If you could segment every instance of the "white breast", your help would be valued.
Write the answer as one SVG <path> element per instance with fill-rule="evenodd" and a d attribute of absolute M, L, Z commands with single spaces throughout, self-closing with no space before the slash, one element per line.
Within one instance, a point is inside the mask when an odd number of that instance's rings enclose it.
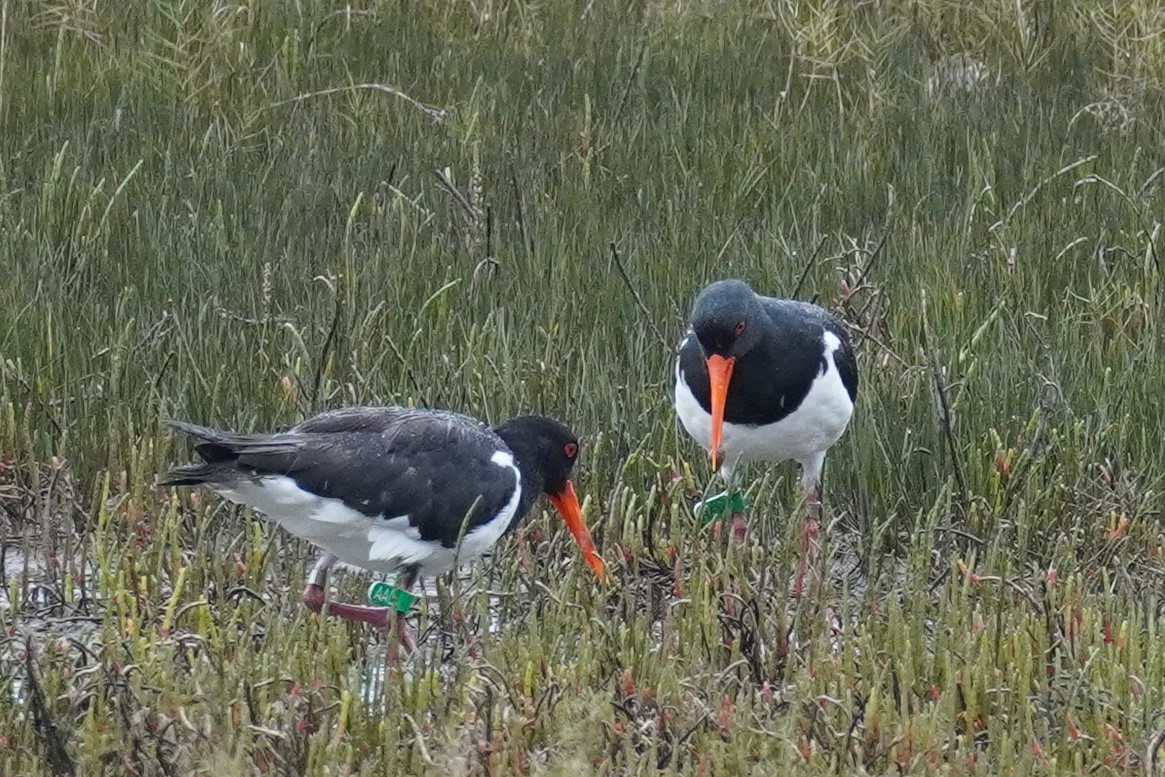
<path fill-rule="evenodd" d="M 823 334 L 824 356 L 829 368 L 815 378 L 805 398 L 796 410 L 775 423 L 755 426 L 724 422 L 721 448 L 728 473 L 740 461 L 758 460 L 775 463 L 792 459 L 809 468 L 838 440 L 846 428 L 854 407 L 835 364 L 833 354 L 841 344 L 839 338 L 826 330 Z M 711 415 L 703 409 L 692 393 L 676 362 L 675 408 L 681 423 L 690 436 L 707 450 L 711 444 Z"/>

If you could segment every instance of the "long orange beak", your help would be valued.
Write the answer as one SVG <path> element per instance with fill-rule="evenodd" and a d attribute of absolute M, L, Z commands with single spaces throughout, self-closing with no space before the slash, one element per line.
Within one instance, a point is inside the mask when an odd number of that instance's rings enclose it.
<path fill-rule="evenodd" d="M 579 546 L 582 550 L 587 563 L 601 580 L 607 583 L 608 579 L 604 564 L 596 549 L 583 519 L 580 505 L 572 483 L 569 479 L 560 493 L 549 496 L 550 501 L 563 518 Z"/>
<path fill-rule="evenodd" d="M 712 419 L 711 464 L 714 471 L 718 469 L 718 457 L 722 439 L 724 411 L 727 392 L 734 365 L 735 357 L 723 357 L 715 354 L 708 357 L 706 361 L 710 384 Z"/>

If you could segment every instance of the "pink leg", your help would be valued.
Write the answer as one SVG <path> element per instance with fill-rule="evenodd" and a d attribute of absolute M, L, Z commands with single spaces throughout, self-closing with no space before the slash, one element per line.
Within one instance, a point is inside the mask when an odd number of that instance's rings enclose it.
<path fill-rule="evenodd" d="M 519 555 L 520 563 L 523 569 L 529 570 L 531 567 L 527 545 L 527 539 L 524 527 L 516 529 L 516 538 L 519 549 Z"/>
<path fill-rule="evenodd" d="M 385 608 L 334 602 L 325 602 L 325 593 L 323 587 L 316 583 L 309 582 L 304 591 L 302 597 L 304 604 L 314 612 L 332 615 L 345 619 L 365 623 L 380 629 L 386 629 L 388 625 L 389 608 Z"/>
<path fill-rule="evenodd" d="M 733 542 L 738 545 L 743 544 L 747 534 L 747 511 L 734 511 L 731 515 L 732 537 Z M 720 473 L 724 480 L 728 496 L 731 501 L 736 493 L 733 488 L 733 478 L 734 468 L 730 468 L 726 463 L 722 463 Z"/>
<path fill-rule="evenodd" d="M 732 514 L 732 533 L 733 539 L 736 544 L 743 544 L 745 540 L 747 532 L 746 514 L 742 512 L 737 512 Z"/>
<path fill-rule="evenodd" d="M 747 532 L 746 513 L 742 512 L 734 512 L 731 517 L 732 539 L 737 544 L 741 544 L 744 542 Z M 717 520 L 712 526 L 712 536 L 714 540 L 719 541 L 722 533 L 723 525 L 722 521 Z"/>
<path fill-rule="evenodd" d="M 386 665 L 390 668 L 398 664 L 400 659 L 399 651 L 402 647 L 406 655 L 417 653 L 417 645 L 411 634 L 411 629 L 408 623 L 406 614 L 397 612 L 393 628 L 395 635 L 390 636 L 386 654 Z"/>
<path fill-rule="evenodd" d="M 390 616 L 394 613 L 390 608 L 366 606 L 346 603 L 326 602 L 325 588 L 327 571 L 336 561 L 335 556 L 325 555 L 317 563 L 312 571 L 302 596 L 303 603 L 314 612 L 332 615 L 345 619 L 365 623 L 380 629 L 388 630 L 390 626 Z M 397 648 L 403 646 L 407 654 L 415 653 L 417 649 L 405 614 L 397 612 L 395 619 L 395 634 L 388 647 L 387 661 L 390 666 L 397 662 Z"/>
<path fill-rule="evenodd" d="M 808 570 L 815 562 L 818 549 L 819 524 L 815 515 L 821 508 L 817 490 L 812 488 L 806 496 L 806 514 L 803 526 L 797 576 L 794 585 L 794 595 L 800 597 L 803 592 L 805 575 Z"/>

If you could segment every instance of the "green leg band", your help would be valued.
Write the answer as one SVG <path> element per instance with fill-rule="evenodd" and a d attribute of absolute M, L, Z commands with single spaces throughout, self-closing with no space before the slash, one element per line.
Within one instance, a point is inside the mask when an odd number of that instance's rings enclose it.
<path fill-rule="evenodd" d="M 726 491 L 711 497 L 695 505 L 695 511 L 700 520 L 702 525 L 707 525 L 723 518 L 739 512 L 744 512 L 747 506 L 741 491 L 734 491 L 730 494 Z"/>
<path fill-rule="evenodd" d="M 368 589 L 368 598 L 373 604 L 391 608 L 402 614 L 408 612 L 419 597 L 386 582 L 373 582 Z"/>

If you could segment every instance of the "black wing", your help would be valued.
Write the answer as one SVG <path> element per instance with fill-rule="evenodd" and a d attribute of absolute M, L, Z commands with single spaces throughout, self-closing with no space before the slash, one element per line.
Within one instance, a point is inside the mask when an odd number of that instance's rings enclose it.
<path fill-rule="evenodd" d="M 240 477 L 282 475 L 292 478 L 300 488 L 322 497 L 337 499 L 366 516 L 391 519 L 406 515 L 423 540 L 438 541 L 450 548 L 456 545 L 464 520 L 466 532 L 490 520 L 509 503 L 518 480 L 516 472 L 491 460 L 498 451 L 509 452 L 503 441 L 490 429 L 474 419 L 451 413 L 393 408 L 351 408 L 316 416 L 283 433 L 270 435 L 226 433 L 178 422 L 171 425 L 201 440 L 194 448 L 207 463 L 178 468 L 160 480 L 161 485 L 226 485 Z"/>
<path fill-rule="evenodd" d="M 844 387 L 851 400 L 855 402 L 859 383 L 859 377 L 855 355 L 846 329 L 837 318 L 819 306 L 808 302 L 768 297 L 761 297 L 762 304 L 774 321 L 787 330 L 796 331 L 805 327 L 813 329 L 820 327 L 837 336 L 840 341 L 840 346 L 834 353 L 834 360 Z M 822 358 L 821 369 L 827 368 L 827 364 Z"/>

